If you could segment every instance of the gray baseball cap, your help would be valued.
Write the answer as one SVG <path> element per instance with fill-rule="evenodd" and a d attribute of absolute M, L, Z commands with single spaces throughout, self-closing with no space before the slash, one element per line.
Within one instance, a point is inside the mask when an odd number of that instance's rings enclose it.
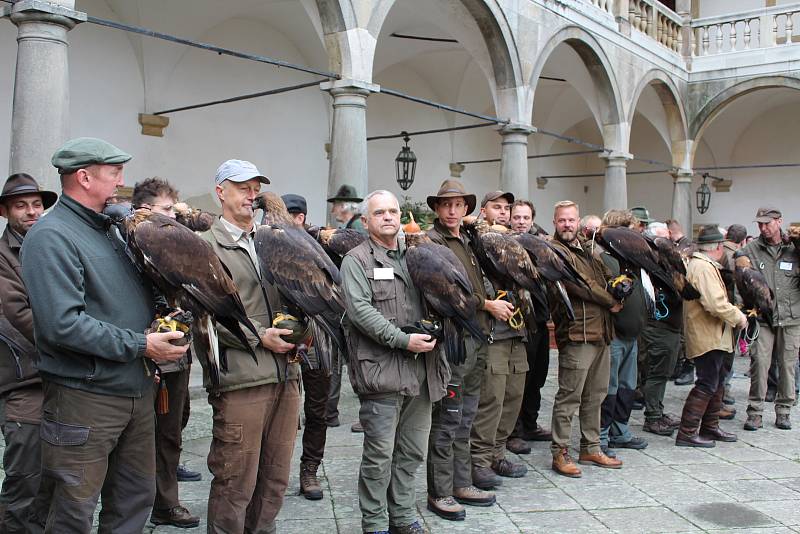
<path fill-rule="evenodd" d="M 223 162 L 217 170 L 214 182 L 218 185 L 227 180 L 234 182 L 244 182 L 256 178 L 263 184 L 270 184 L 270 180 L 266 176 L 262 175 L 253 163 L 242 160 L 233 159 Z"/>

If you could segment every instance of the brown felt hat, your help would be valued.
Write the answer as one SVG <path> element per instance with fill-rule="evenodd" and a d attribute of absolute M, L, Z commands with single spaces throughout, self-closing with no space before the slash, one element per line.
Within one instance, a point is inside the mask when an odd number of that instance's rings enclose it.
<path fill-rule="evenodd" d="M 463 197 L 467 205 L 467 210 L 466 215 L 471 214 L 475 209 L 477 200 L 475 195 L 466 193 L 462 182 L 457 180 L 447 179 L 441 185 L 439 190 L 436 195 L 427 197 L 427 204 L 432 210 L 436 210 L 436 203 L 438 199 Z"/>
<path fill-rule="evenodd" d="M 36 180 L 30 175 L 23 173 L 18 173 L 10 176 L 3 187 L 0 197 L 0 204 L 13 197 L 23 195 L 40 194 L 44 208 L 47 209 L 57 201 L 58 195 L 54 192 L 45 190 L 41 190 Z"/>
<path fill-rule="evenodd" d="M 726 240 L 721 232 L 718 225 L 712 224 L 705 225 L 700 228 L 696 242 L 699 244 L 707 244 L 720 243 Z"/>

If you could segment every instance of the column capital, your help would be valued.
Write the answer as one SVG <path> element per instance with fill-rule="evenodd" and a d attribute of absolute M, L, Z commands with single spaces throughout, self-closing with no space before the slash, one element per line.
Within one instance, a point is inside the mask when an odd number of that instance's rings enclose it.
<path fill-rule="evenodd" d="M 693 169 L 680 168 L 682 169 L 674 169 L 669 173 L 673 176 L 674 183 L 691 183 L 694 175 Z"/>
<path fill-rule="evenodd" d="M 380 92 L 380 85 L 364 81 L 352 79 L 342 79 L 324 82 L 320 84 L 320 89 L 329 92 L 335 96 L 339 94 L 355 94 L 367 96 L 371 93 L 375 93 Z"/>
<path fill-rule="evenodd" d="M 606 160 L 607 166 L 626 166 L 628 161 L 632 160 L 635 157 L 631 154 L 626 152 L 614 151 L 609 152 L 603 152 L 598 155 L 599 158 Z"/>
<path fill-rule="evenodd" d="M 74 2 L 67 2 L 65 6 L 42 0 L 20 0 L 9 6 L 0 9 L 0 17 L 9 16 L 12 22 L 17 25 L 26 22 L 43 22 L 55 24 L 62 26 L 69 30 L 79 23 L 87 21 L 87 13 L 77 11 L 67 6 L 74 6 Z"/>
<path fill-rule="evenodd" d="M 527 136 L 537 131 L 537 129 L 531 125 L 527 124 L 519 123 L 508 123 L 501 126 L 499 130 L 500 134 L 504 136 L 508 135 L 517 134 Z"/>

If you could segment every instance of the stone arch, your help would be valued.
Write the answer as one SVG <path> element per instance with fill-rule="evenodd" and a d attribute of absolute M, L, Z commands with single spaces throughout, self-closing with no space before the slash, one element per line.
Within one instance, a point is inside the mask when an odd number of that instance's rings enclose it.
<path fill-rule="evenodd" d="M 580 57 L 587 69 L 594 84 L 596 92 L 600 95 L 601 109 L 598 110 L 600 116 L 595 118 L 601 131 L 606 131 L 605 126 L 620 124 L 625 120 L 619 87 L 610 60 L 600 44 L 593 36 L 583 29 L 576 26 L 567 26 L 555 33 L 540 50 L 529 80 L 529 85 L 533 94 L 543 69 L 556 47 L 562 44 L 570 46 Z"/>
<path fill-rule="evenodd" d="M 522 76 L 514 37 L 504 13 L 497 0 L 441 0 L 437 4 L 465 12 L 476 23 L 481 35 L 481 46 L 484 47 L 490 63 L 484 67 L 493 83 L 499 89 L 512 88 L 521 85 Z M 343 40 L 330 38 L 335 34 L 339 34 L 357 30 L 366 31 L 372 39 L 377 39 L 389 12 L 397 0 L 377 0 L 373 2 L 368 15 L 362 15 L 354 9 L 350 0 L 316 0 L 322 26 L 331 59 L 332 66 L 352 64 L 356 61 L 353 56 L 364 53 L 364 48 L 359 50 L 351 46 L 343 46 Z M 455 36 L 473 56 L 475 50 L 470 38 L 471 31 L 464 30 L 464 34 Z M 369 53 L 370 72 L 376 43 L 372 43 L 372 49 Z M 366 36 L 362 36 L 356 39 L 362 46 Z"/>
<path fill-rule="evenodd" d="M 691 158 L 693 162 L 697 143 L 701 138 L 705 130 L 713 120 L 720 113 L 731 103 L 741 96 L 758 90 L 772 88 L 787 88 L 800 90 L 800 79 L 786 76 L 770 76 L 750 79 L 733 85 L 719 92 L 702 106 L 692 120 L 689 126 L 689 138 L 695 140 Z"/>
<path fill-rule="evenodd" d="M 688 136 L 688 129 L 686 112 L 677 86 L 667 73 L 660 69 L 652 69 L 645 74 L 639 82 L 633 94 L 630 107 L 627 113 L 627 119 L 630 129 L 633 125 L 633 119 L 643 91 L 649 86 L 653 87 L 663 107 L 666 116 L 670 145 L 670 151 L 672 155 L 674 165 L 679 166 L 683 163 L 683 147 Z"/>

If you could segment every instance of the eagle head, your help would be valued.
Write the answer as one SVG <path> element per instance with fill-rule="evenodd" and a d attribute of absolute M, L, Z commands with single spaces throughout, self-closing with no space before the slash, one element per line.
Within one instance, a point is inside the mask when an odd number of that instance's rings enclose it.
<path fill-rule="evenodd" d="M 734 258 L 734 263 L 736 268 L 741 269 L 748 269 L 752 267 L 751 261 L 748 256 L 742 254 Z"/>
<path fill-rule="evenodd" d="M 264 216 L 263 223 L 268 224 L 284 224 L 295 225 L 294 221 L 288 212 L 284 202 L 275 192 L 268 191 L 259 194 L 254 200 L 252 206 L 254 210 L 261 209 L 264 211 Z"/>
<path fill-rule="evenodd" d="M 412 247 L 417 246 L 426 243 L 430 243 L 432 242 L 429 236 L 424 232 L 415 232 L 413 233 L 406 233 L 405 235 L 406 247 Z"/>

